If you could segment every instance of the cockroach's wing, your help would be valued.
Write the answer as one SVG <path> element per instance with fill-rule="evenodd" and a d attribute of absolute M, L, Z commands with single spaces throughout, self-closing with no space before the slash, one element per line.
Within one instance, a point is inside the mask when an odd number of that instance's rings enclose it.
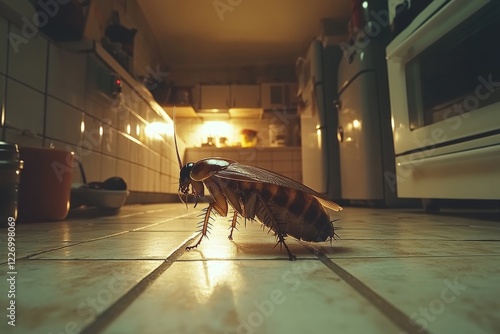
<path fill-rule="evenodd" d="M 258 182 L 274 184 L 311 194 L 324 206 L 334 211 L 341 211 L 343 208 L 323 195 L 304 185 L 294 180 L 266 169 L 238 163 L 232 163 L 224 169 L 217 172 L 214 176 L 220 178 L 227 179 L 250 182 Z"/>

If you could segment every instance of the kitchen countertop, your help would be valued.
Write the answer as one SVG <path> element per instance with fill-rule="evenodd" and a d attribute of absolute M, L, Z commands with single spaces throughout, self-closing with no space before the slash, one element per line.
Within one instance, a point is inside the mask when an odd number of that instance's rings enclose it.
<path fill-rule="evenodd" d="M 311 245 L 288 238 L 288 244 L 298 260 L 290 263 L 285 250 L 275 246 L 275 238 L 256 223 L 241 221 L 232 241 L 228 240 L 228 218 L 216 218 L 210 239 L 205 239 L 197 249 L 185 252 L 185 246 L 197 241 L 197 217 L 206 204 L 201 202 L 196 209 L 176 203 L 168 204 L 124 206 L 118 216 L 75 218 L 61 222 L 22 224 L 16 225 L 16 297 L 16 328 L 8 326 L 5 316 L 0 327 L 2 333 L 164 333 L 424 333 L 498 333 L 500 329 L 500 291 L 497 286 L 500 275 L 500 227 L 498 223 L 460 214 L 429 215 L 416 210 L 386 210 L 349 207 L 331 218 L 341 218 L 335 223 L 340 240 Z M 2 270 L 7 271 L 7 228 L 0 231 Z M 1 309 L 6 314 L 8 288 L 6 279 L 2 279 L 0 286 Z"/>

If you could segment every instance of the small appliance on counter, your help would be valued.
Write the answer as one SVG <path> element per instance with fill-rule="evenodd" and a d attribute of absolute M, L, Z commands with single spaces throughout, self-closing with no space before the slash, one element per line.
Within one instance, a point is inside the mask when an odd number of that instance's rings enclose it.
<path fill-rule="evenodd" d="M 287 137 L 286 128 L 284 124 L 278 125 L 274 124 L 270 124 L 269 127 L 269 136 L 270 146 L 274 147 L 278 147 L 285 146 Z"/>
<path fill-rule="evenodd" d="M 11 223 L 17 219 L 18 201 L 18 194 L 20 179 L 20 173 L 23 167 L 23 163 L 19 156 L 18 145 L 0 141 L 0 228 L 10 226 Z"/>
<path fill-rule="evenodd" d="M 244 147 L 255 147 L 257 143 L 258 138 L 257 137 L 257 131 L 255 130 L 248 129 L 244 129 L 242 130 L 241 131 L 241 146 Z"/>

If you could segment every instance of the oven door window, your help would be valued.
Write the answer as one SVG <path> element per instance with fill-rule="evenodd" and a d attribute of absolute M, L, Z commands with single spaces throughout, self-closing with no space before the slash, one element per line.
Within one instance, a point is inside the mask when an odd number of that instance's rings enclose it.
<path fill-rule="evenodd" d="M 493 5 L 487 6 L 462 23 L 406 64 L 406 81 L 410 126 L 412 130 L 447 119 L 447 118 L 476 110 L 493 103 L 500 101 L 500 38 L 500 7 L 494 0 Z"/>

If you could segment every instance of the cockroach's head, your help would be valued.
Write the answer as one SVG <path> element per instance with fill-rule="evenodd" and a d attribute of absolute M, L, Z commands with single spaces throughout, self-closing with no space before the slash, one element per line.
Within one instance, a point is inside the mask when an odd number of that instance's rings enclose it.
<path fill-rule="evenodd" d="M 185 195 L 189 194 L 189 185 L 190 187 L 192 181 L 190 175 L 190 173 L 194 165 L 194 163 L 190 162 L 192 163 L 188 163 L 182 167 L 180 171 L 179 186 L 179 192 Z"/>

